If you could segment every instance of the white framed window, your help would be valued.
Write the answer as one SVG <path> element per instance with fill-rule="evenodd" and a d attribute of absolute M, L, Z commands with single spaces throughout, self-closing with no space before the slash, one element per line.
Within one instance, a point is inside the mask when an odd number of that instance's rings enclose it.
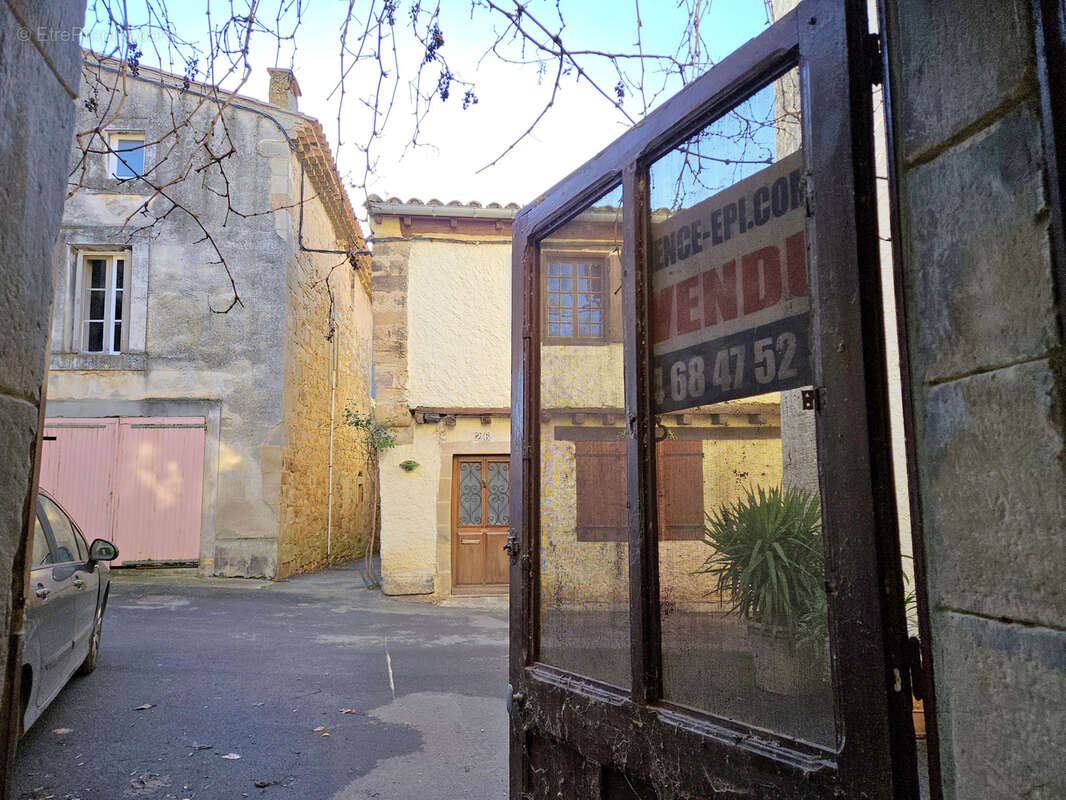
<path fill-rule="evenodd" d="M 75 318 L 75 342 L 77 350 L 88 353 L 118 354 L 128 350 L 129 280 L 131 269 L 130 253 L 126 251 L 105 252 L 93 251 L 79 251 L 77 261 L 77 298 Z"/>
<path fill-rule="evenodd" d="M 144 174 L 145 154 L 146 146 L 144 132 L 109 132 L 109 144 L 112 151 L 109 155 L 109 174 L 113 177 L 120 179 L 129 179 L 138 177 Z"/>

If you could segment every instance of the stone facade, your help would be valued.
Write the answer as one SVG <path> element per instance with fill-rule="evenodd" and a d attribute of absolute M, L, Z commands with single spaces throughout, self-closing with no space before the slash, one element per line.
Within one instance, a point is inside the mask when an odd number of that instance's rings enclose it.
<path fill-rule="evenodd" d="M 900 217 L 904 315 L 908 341 L 918 483 L 930 599 L 940 757 L 945 798 L 1066 797 L 1061 731 L 1066 727 L 1066 594 L 1061 576 L 1066 557 L 1066 471 L 1064 451 L 1061 305 L 1057 308 L 1051 225 L 1064 210 L 1050 204 L 1046 126 L 1052 124 L 1041 101 L 1032 3 L 1019 1 L 931 3 L 895 0 L 886 3 Z"/>
<path fill-rule="evenodd" d="M 390 201 L 372 197 L 368 206 L 375 245 L 373 263 L 375 394 L 378 418 L 391 421 L 398 445 L 383 455 L 380 466 L 382 578 L 386 594 L 426 594 L 445 597 L 452 592 L 451 512 L 453 456 L 504 455 L 510 452 L 509 400 L 510 384 L 510 224 L 515 208 L 509 207 Z M 405 460 L 419 464 L 409 472 L 398 467 Z"/>
<path fill-rule="evenodd" d="M 48 321 L 52 292 L 51 251 L 61 219 L 67 154 L 74 124 L 74 104 L 80 80 L 81 54 L 75 37 L 53 37 L 47 31 L 78 31 L 84 15 L 84 4 L 72 0 L 43 3 L 9 2 L 0 9 L 0 159 L 4 179 L 0 197 L 0 234 L 6 254 L 0 304 L 8 328 L 0 347 L 0 449 L 5 455 L 0 461 L 0 557 L 0 618 L 5 626 L 0 648 L 3 679 L 0 689 L 0 751 L 7 766 L 13 760 L 18 720 L 16 697 L 23 612 L 22 596 L 28 568 L 25 545 L 32 530 L 39 430 L 48 347 Z"/>
<path fill-rule="evenodd" d="M 227 201 L 190 179 L 168 191 L 215 233 L 242 302 L 223 314 L 233 295 L 225 271 L 191 215 L 177 210 L 149 231 L 138 227 L 138 208 L 151 197 L 152 188 L 140 179 L 121 182 L 111 177 L 106 155 L 89 153 L 83 187 L 68 200 L 55 256 L 57 277 L 48 412 L 49 417 L 98 417 L 124 415 L 204 416 L 207 420 L 199 562 L 204 572 L 234 576 L 283 576 L 353 556 L 367 531 L 370 498 L 359 490 L 360 473 L 334 423 L 345 402 L 369 405 L 370 325 L 368 258 L 344 255 L 366 249 L 318 123 L 308 116 L 235 95 L 223 115 L 236 155 L 225 162 L 232 207 L 248 216 L 227 215 Z M 181 78 L 141 68 L 137 78 L 126 77 L 126 95 L 111 129 L 142 132 L 145 140 L 145 166 L 159 182 L 167 179 L 191 153 L 191 137 L 169 137 L 172 111 L 202 134 L 217 109 L 192 88 L 182 91 Z M 124 250 L 130 262 L 125 346 L 119 355 L 87 353 L 78 322 L 79 256 L 102 248 Z M 88 69 L 100 78 L 87 82 L 99 105 L 115 77 L 115 63 L 93 57 Z M 225 183 L 216 167 L 205 172 L 208 187 L 220 192 Z M 96 125 L 91 111 L 79 105 L 78 130 Z M 82 154 L 76 145 L 72 159 L 76 166 Z M 333 489 L 330 493 L 331 441 Z"/>

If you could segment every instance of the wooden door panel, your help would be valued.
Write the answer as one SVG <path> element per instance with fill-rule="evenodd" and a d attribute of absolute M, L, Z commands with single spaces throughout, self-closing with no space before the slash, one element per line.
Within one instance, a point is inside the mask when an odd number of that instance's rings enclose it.
<path fill-rule="evenodd" d="M 464 532 L 458 534 L 455 538 L 456 555 L 453 581 L 456 586 L 479 585 L 483 583 L 483 577 L 485 566 L 485 551 L 484 534 Z"/>
<path fill-rule="evenodd" d="M 484 583 L 488 585 L 507 585 L 509 576 L 509 561 L 506 553 L 503 549 L 508 537 L 508 532 L 499 532 L 495 533 L 488 533 L 485 535 L 486 543 Z"/>
<path fill-rule="evenodd" d="M 96 538 L 111 538 L 112 524 L 115 452 L 117 444 L 118 418 L 51 418 L 46 421 L 44 435 L 56 438 L 44 440 L 42 451 L 40 487 L 50 493 L 71 516 L 89 542 Z"/>
<path fill-rule="evenodd" d="M 123 418 L 119 427 L 113 540 L 119 549 L 121 561 L 164 560 L 198 560 L 200 542 L 205 430 L 204 418 Z"/>
<path fill-rule="evenodd" d="M 508 535 L 509 509 L 509 465 L 505 456 L 456 457 L 453 462 L 452 521 L 452 552 L 453 586 L 458 589 L 506 586 L 509 578 L 509 563 L 503 548 Z"/>

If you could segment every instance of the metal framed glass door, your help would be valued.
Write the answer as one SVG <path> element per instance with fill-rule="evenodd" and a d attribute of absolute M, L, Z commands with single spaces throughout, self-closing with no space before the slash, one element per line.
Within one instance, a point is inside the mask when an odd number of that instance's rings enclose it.
<path fill-rule="evenodd" d="M 514 227 L 511 553 L 511 798 L 707 797 L 721 792 L 754 797 L 917 797 L 902 592 L 891 468 L 872 165 L 871 82 L 865 3 L 805 0 L 519 214 Z"/>

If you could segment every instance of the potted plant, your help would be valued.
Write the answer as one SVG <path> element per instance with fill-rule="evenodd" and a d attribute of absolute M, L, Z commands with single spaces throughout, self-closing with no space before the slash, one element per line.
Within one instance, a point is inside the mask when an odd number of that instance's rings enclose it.
<path fill-rule="evenodd" d="M 809 689 L 825 673 L 820 636 L 825 627 L 824 558 L 819 501 L 815 495 L 797 488 L 749 488 L 745 497 L 707 513 L 703 541 L 713 550 L 697 572 L 713 576 L 716 591 L 729 611 L 747 620 L 755 665 L 755 684 L 763 690 L 781 694 L 799 694 Z"/>

